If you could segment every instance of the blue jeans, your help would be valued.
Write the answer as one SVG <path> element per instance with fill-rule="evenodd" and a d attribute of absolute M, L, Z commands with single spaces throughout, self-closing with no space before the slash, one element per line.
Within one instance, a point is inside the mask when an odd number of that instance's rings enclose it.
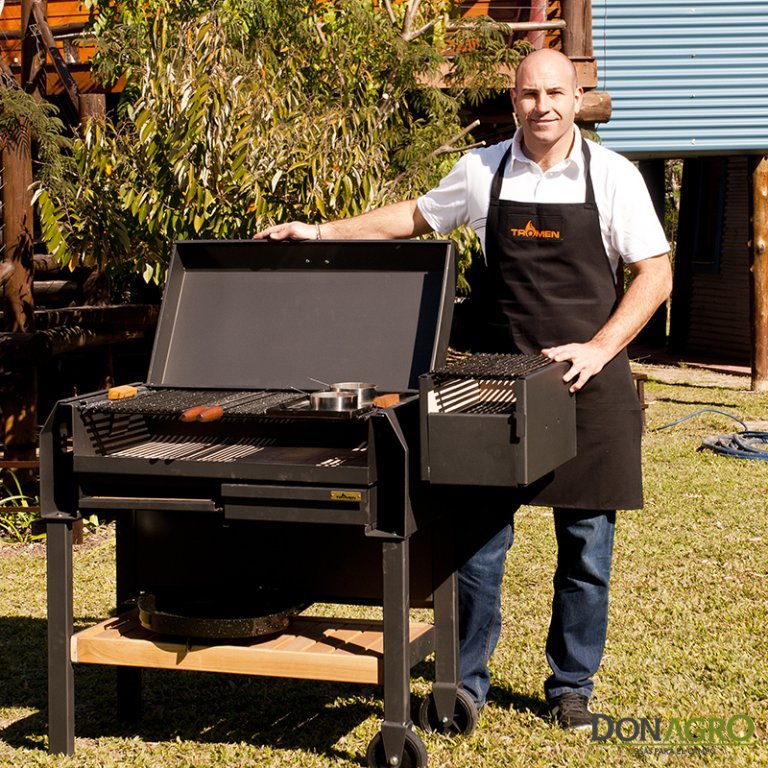
<path fill-rule="evenodd" d="M 552 673 L 545 682 L 545 693 L 548 700 L 569 691 L 590 697 L 593 687 L 592 679 L 600 664 L 606 639 L 609 584 L 615 525 L 615 512 L 554 509 L 554 521 L 558 552 L 551 620 L 546 645 L 546 654 Z M 502 517 L 487 520 L 481 543 L 477 538 L 469 546 L 475 549 L 461 565 L 459 571 L 460 672 L 463 685 L 481 708 L 484 704 L 490 684 L 488 664 L 499 638 L 501 626 L 501 589 L 505 559 L 514 537 L 514 510 Z"/>

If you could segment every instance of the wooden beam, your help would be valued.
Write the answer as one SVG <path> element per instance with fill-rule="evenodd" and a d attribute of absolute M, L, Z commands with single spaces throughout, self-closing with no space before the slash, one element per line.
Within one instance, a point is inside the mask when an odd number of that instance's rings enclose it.
<path fill-rule="evenodd" d="M 84 306 L 47 310 L 39 310 L 36 314 L 36 326 L 38 330 L 44 330 L 65 327 L 79 326 L 102 331 L 110 329 L 125 330 L 151 329 L 156 326 L 159 314 L 158 306 L 150 304 L 132 304 L 128 305 Z"/>
<path fill-rule="evenodd" d="M 20 120 L 19 130 L 13 138 L 6 137 L 2 150 L 3 189 L 2 194 L 4 226 L 3 237 L 4 295 L 2 301 L 4 331 L 29 333 L 34 331 L 33 266 L 33 215 L 31 195 L 32 167 L 30 127 L 27 120 Z M 37 439 L 37 380 L 34 365 L 21 364 L 13 370 L 17 387 L 0 392 L 0 409 L 2 413 L 2 433 L 4 456 L 6 460 L 30 460 L 35 458 Z M 21 0 L 21 29 L 23 34 L 21 56 L 22 87 L 26 87 L 31 81 L 37 58 L 36 42 L 30 30 L 33 19 L 32 0 Z"/>
<path fill-rule="evenodd" d="M 56 37 L 76 35 L 84 32 L 87 22 L 71 22 L 66 24 L 56 25 L 49 25 L 50 32 Z M 22 30 L 2 30 L 2 38 L 8 40 L 17 40 L 23 37 Z"/>
<path fill-rule="evenodd" d="M 21 5 L 21 25 L 20 29 L 21 35 L 21 85 L 26 91 L 33 80 L 32 73 L 35 61 L 38 57 L 37 48 L 35 38 L 30 30 L 30 26 L 33 22 L 32 4 L 34 0 L 22 0 Z"/>
<path fill-rule="evenodd" d="M 768 156 L 762 156 L 753 166 L 751 189 L 752 228 L 751 249 L 751 272 L 753 320 L 752 333 L 752 390 L 760 392 L 768 392 Z"/>
<path fill-rule="evenodd" d="M 608 92 L 592 90 L 584 93 L 581 109 L 577 117 L 579 123 L 607 123 L 610 119 L 612 111 L 612 105 L 611 98 Z"/>
<path fill-rule="evenodd" d="M 577 118 L 577 124 L 587 127 L 597 123 L 604 123 L 609 121 L 612 108 L 610 95 L 606 92 L 600 91 L 586 91 L 584 95 L 582 107 Z M 499 125 L 507 124 L 511 126 L 516 125 L 511 104 L 503 99 L 488 109 L 471 113 L 477 116 L 483 124 L 493 123 Z"/>
<path fill-rule="evenodd" d="M 507 28 L 510 33 L 519 32 L 528 32 L 552 30 L 562 30 L 566 28 L 566 22 L 562 19 L 555 19 L 550 21 L 505 22 L 496 22 L 497 26 Z M 450 24 L 446 26 L 446 32 L 450 32 L 475 29 L 477 25 L 459 22 L 459 23 Z"/>
<path fill-rule="evenodd" d="M 67 67 L 56 44 L 55 40 L 48 25 L 45 15 L 45 7 L 40 0 L 32 0 L 32 13 L 36 23 L 38 32 L 42 38 L 52 63 L 61 81 L 65 91 L 69 97 L 75 110 L 79 115 L 80 109 L 78 88 Z"/>
<path fill-rule="evenodd" d="M 79 97 L 79 113 L 80 121 L 83 125 L 89 120 L 95 118 L 104 118 L 106 115 L 106 96 L 100 93 L 86 94 L 81 93 Z"/>
<path fill-rule="evenodd" d="M 121 75 L 113 85 L 103 85 L 94 81 L 91 75 L 90 63 L 67 63 L 68 71 L 80 94 L 87 93 L 118 93 L 122 91 L 125 85 L 125 76 Z M 40 79 L 45 86 L 45 90 L 48 95 L 59 95 L 64 93 L 64 89 L 58 74 L 51 64 L 40 65 L 37 59 L 38 63 L 36 69 L 39 73 Z M 12 65 L 8 67 L 16 79 L 20 82 L 20 66 Z"/>

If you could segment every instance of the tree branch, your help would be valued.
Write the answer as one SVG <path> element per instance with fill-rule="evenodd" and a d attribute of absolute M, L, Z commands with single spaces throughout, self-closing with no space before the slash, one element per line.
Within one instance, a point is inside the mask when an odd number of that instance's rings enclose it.
<path fill-rule="evenodd" d="M 403 39 L 409 42 L 424 34 L 436 24 L 440 19 L 440 17 L 436 17 L 436 18 L 429 22 L 419 29 L 413 32 L 403 32 L 402 35 Z"/>
<path fill-rule="evenodd" d="M 409 0 L 405 15 L 402 32 L 404 37 L 410 34 L 412 25 L 418 10 L 421 0 Z"/>
<path fill-rule="evenodd" d="M 429 160 L 445 154 L 463 151 L 486 145 L 484 141 L 477 142 L 471 145 L 460 147 L 455 147 L 452 145 L 480 124 L 480 120 L 475 120 L 456 135 L 438 147 L 429 154 Z M 404 170 L 384 186 L 387 189 L 391 189 L 397 186 L 401 179 L 405 177 L 406 173 Z"/>
<path fill-rule="evenodd" d="M 457 151 L 463 151 L 467 149 L 486 145 L 483 141 L 474 144 L 470 147 L 461 147 L 457 148 L 453 146 L 458 141 L 470 132 L 480 124 L 480 120 L 475 120 L 446 142 L 435 149 L 430 155 L 430 157 L 435 157 Z"/>
<path fill-rule="evenodd" d="M 384 0 L 385 7 L 389 16 L 391 22 L 394 26 L 396 23 L 396 17 L 392 8 L 390 0 Z"/>
<path fill-rule="evenodd" d="M 467 151 L 476 148 L 486 146 L 486 142 L 482 140 L 472 144 L 459 147 L 452 147 L 444 146 L 437 149 L 429 156 L 435 157 L 447 154 Z"/>
<path fill-rule="evenodd" d="M 318 19 L 315 23 L 315 27 L 317 31 L 323 46 L 327 46 L 327 39 L 324 33 L 323 28 L 323 23 Z"/>

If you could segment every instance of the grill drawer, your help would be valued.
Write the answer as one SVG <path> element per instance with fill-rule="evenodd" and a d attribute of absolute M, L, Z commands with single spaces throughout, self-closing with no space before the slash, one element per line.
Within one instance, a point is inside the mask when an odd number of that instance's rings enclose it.
<path fill-rule="evenodd" d="M 224 484 L 221 489 L 224 502 L 224 518 L 231 520 L 251 520 L 281 522 L 371 525 L 376 522 L 376 489 L 312 487 L 236 484 Z"/>

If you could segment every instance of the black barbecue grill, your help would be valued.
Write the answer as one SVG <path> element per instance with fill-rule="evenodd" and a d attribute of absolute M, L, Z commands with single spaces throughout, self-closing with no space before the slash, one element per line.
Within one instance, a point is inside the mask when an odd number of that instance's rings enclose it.
<path fill-rule="evenodd" d="M 51 752 L 74 752 L 74 661 L 118 666 L 118 708 L 126 717 L 138 715 L 141 667 L 187 669 L 384 684 L 384 722 L 367 751 L 370 766 L 426 764 L 424 745 L 410 726 L 410 666 L 435 651 L 435 685 L 420 714 L 423 727 L 448 733 L 468 732 L 477 720 L 473 704 L 458 686 L 456 573 L 450 529 L 428 503 L 428 486 L 420 478 L 446 484 L 458 451 L 451 434 L 479 436 L 482 451 L 488 441 L 486 426 L 514 448 L 515 475 L 500 470 L 510 446 L 503 446 L 493 480 L 517 485 L 552 467 L 573 445 L 554 448 L 548 460 L 525 461 L 525 450 L 540 451 L 536 419 L 542 419 L 550 441 L 559 440 L 569 425 L 561 368 L 539 359 L 513 375 L 445 366 L 455 281 L 451 245 L 436 241 L 274 243 L 270 242 L 178 242 L 172 260 L 147 382 L 63 400 L 56 405 L 41 435 L 41 496 L 48 532 L 49 724 Z M 117 535 L 116 616 L 80 633 L 72 634 L 72 523 L 86 510 L 115 518 Z M 326 382 L 375 382 L 378 399 L 333 411 L 315 410 L 309 396 Z M 336 604 L 372 604 L 384 607 L 381 623 L 298 615 L 305 606 L 317 601 Z M 482 387 L 469 410 L 449 404 L 458 380 L 460 389 Z M 410 607 L 433 608 L 432 624 L 409 621 Z M 551 397 L 557 417 L 540 412 Z"/>

